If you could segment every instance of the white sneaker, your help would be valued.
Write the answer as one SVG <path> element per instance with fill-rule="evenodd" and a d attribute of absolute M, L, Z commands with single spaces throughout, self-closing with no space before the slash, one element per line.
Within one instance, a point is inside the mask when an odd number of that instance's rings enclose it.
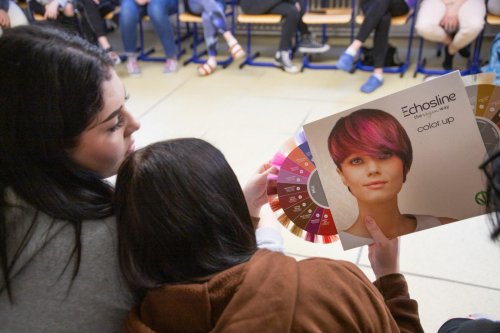
<path fill-rule="evenodd" d="M 274 60 L 275 65 L 280 68 L 281 68 L 288 73 L 293 74 L 299 73 L 300 69 L 296 66 L 295 66 L 290 58 L 289 53 L 288 51 L 277 51 Z"/>

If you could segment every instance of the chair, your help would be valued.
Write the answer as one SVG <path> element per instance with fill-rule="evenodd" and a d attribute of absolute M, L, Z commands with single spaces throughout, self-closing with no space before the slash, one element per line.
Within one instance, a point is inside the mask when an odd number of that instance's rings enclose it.
<path fill-rule="evenodd" d="M 183 65 L 186 65 L 190 63 L 203 64 L 206 60 L 202 58 L 207 54 L 207 50 L 199 51 L 198 46 L 204 42 L 203 38 L 200 38 L 198 32 L 198 24 L 202 24 L 202 17 L 185 11 L 179 15 L 179 21 L 188 24 L 192 24 L 193 28 L 192 37 L 193 35 L 193 40 L 191 45 L 192 51 L 192 55 L 188 59 L 184 61 Z M 229 6 L 225 13 L 227 18 L 228 16 L 231 20 L 230 29 L 234 35 L 235 29 L 235 12 L 236 0 L 230 0 Z M 233 62 L 233 59 L 230 55 L 222 60 L 218 60 L 217 64 L 225 68 Z"/>
<path fill-rule="evenodd" d="M 259 51 L 252 54 L 251 45 L 252 47 L 251 40 L 252 35 L 251 30 L 252 24 L 280 24 L 282 20 L 282 15 L 274 14 L 260 14 L 256 15 L 248 14 L 239 14 L 237 18 L 238 22 L 246 25 L 247 38 L 247 42 L 246 55 L 245 59 L 239 66 L 240 69 L 247 65 L 251 66 L 270 67 L 275 67 L 274 62 L 255 61 L 256 58 L 260 56 Z"/>
<path fill-rule="evenodd" d="M 400 66 L 390 67 L 384 67 L 383 69 L 384 73 L 399 73 L 401 78 L 405 73 L 410 65 L 411 55 L 411 51 L 413 42 L 414 30 L 416 18 L 416 11 L 417 1 L 407 1 L 410 8 L 409 12 L 407 14 L 391 18 L 391 26 L 401 26 L 406 25 L 409 21 L 410 25 L 410 30 L 408 38 L 407 50 L 404 61 Z M 360 58 L 358 57 L 355 68 L 360 70 L 367 71 L 373 71 L 374 67 L 372 66 L 367 66 L 362 64 Z M 364 22 L 364 16 L 361 14 L 356 15 L 356 23 L 360 25 Z"/>
<path fill-rule="evenodd" d="M 355 0 L 351 0 L 351 7 L 323 7 L 324 0 L 321 0 L 320 6 L 319 8 L 310 6 L 303 18 L 304 23 L 311 25 L 321 25 L 322 31 L 322 43 L 325 43 L 327 38 L 326 33 L 327 25 L 340 25 L 351 24 L 350 42 L 354 39 L 354 24 L 355 4 Z M 314 69 L 337 69 L 337 66 L 333 64 L 314 64 L 311 62 L 313 54 L 303 54 L 303 62 L 301 70 L 302 72 L 305 68 Z M 310 5 L 315 5 L 313 0 Z"/>

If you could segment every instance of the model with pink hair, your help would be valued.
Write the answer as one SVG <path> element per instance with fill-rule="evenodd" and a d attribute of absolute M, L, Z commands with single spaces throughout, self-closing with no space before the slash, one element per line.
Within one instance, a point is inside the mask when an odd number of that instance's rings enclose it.
<path fill-rule="evenodd" d="M 366 216 L 373 217 L 387 238 L 392 238 L 454 221 L 448 218 L 437 218 L 432 216 L 401 214 L 398 205 L 398 195 L 411 167 L 413 156 L 412 144 L 405 130 L 395 117 L 388 113 L 377 109 L 361 109 L 339 119 L 333 128 L 328 139 L 328 145 L 330 154 L 337 167 L 337 171 L 343 183 L 357 200 L 359 212 L 355 222 L 347 229 L 340 232 L 343 243 L 345 238 L 349 238 L 348 242 L 355 246 L 366 244 L 370 237 L 363 222 Z"/>

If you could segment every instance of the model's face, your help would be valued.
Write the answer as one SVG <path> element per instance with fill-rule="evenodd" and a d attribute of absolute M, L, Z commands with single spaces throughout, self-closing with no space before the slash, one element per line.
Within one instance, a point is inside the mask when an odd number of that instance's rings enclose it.
<path fill-rule="evenodd" d="M 337 169 L 342 181 L 350 190 L 353 195 L 359 202 L 374 203 L 382 203 L 395 198 L 401 189 L 403 182 L 403 162 L 391 152 L 383 152 L 376 156 L 370 156 L 362 153 L 358 154 L 354 153 L 348 156 L 341 164 L 341 169 Z"/>
<path fill-rule="evenodd" d="M 128 154 L 134 151 L 134 141 L 132 134 L 139 129 L 140 125 L 138 121 L 127 110 L 124 104 L 126 97 L 124 87 L 116 72 L 112 69 L 112 76 L 110 80 L 103 82 L 102 86 L 104 106 L 101 112 L 97 115 L 97 119 L 91 123 L 89 127 L 80 135 L 77 145 L 70 153 L 74 161 L 82 167 L 98 173 L 104 178 L 109 177 L 116 174 L 120 165 Z"/>

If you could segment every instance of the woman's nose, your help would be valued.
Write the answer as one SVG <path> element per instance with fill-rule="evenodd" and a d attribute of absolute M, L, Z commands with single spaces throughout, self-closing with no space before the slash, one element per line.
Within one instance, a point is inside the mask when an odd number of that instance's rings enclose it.
<path fill-rule="evenodd" d="M 369 159 L 366 163 L 367 170 L 369 174 L 378 173 L 379 171 L 379 167 L 378 162 L 374 159 Z"/>
<path fill-rule="evenodd" d="M 131 112 L 126 111 L 127 116 L 126 117 L 127 124 L 126 125 L 125 134 L 123 135 L 128 136 L 129 136 L 135 132 L 140 128 L 140 121 L 134 116 L 130 113 Z"/>

